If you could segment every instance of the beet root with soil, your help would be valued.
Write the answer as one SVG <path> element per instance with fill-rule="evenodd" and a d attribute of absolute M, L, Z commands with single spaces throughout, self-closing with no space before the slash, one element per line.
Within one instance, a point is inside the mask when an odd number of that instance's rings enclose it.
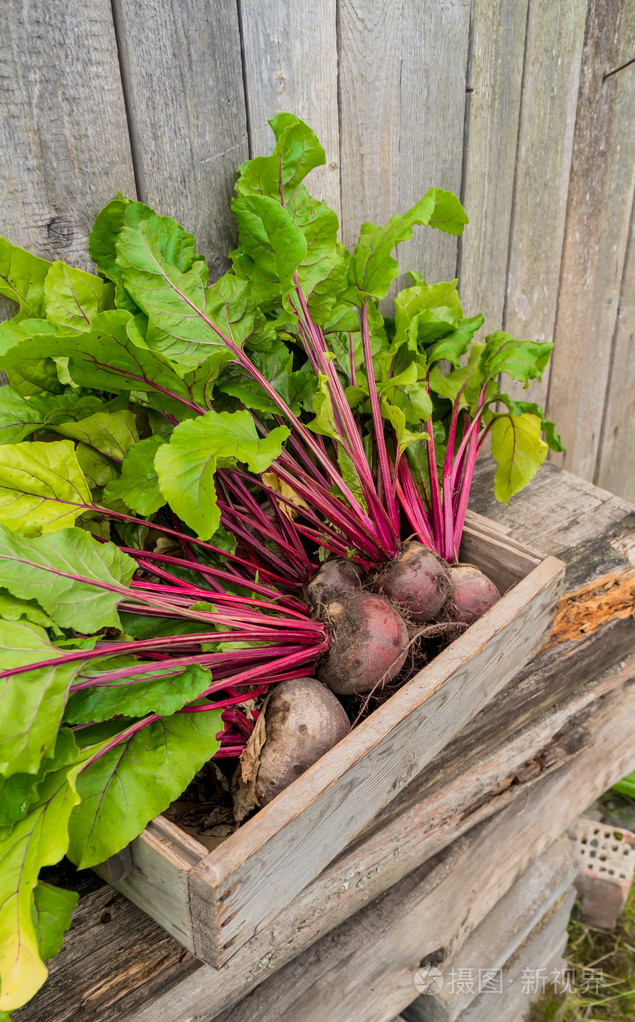
<path fill-rule="evenodd" d="M 339 696 L 368 692 L 382 687 L 398 675 L 407 657 L 409 638 L 407 625 L 394 606 L 382 597 L 366 591 L 353 591 L 330 601 L 325 605 L 322 617 L 331 635 L 331 646 L 317 666 L 317 677 Z"/>

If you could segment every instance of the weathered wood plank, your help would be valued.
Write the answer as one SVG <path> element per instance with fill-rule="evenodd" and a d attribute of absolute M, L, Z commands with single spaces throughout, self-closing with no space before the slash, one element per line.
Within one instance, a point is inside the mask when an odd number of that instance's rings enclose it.
<path fill-rule="evenodd" d="M 26 1006 L 11 1014 L 16 1022 L 106 1022 L 121 1017 L 122 1005 L 128 1010 L 134 1005 L 146 1003 L 165 989 L 166 976 L 178 980 L 201 966 L 189 952 L 156 923 L 148 932 L 148 918 L 128 900 L 106 885 L 93 875 L 93 889 L 81 894 L 79 905 L 73 915 L 72 927 L 58 956 L 49 963 L 49 977 L 44 986 Z M 49 871 L 46 878 L 62 887 L 75 890 L 81 885 L 82 874 L 73 869 L 65 874 L 61 866 Z"/>
<path fill-rule="evenodd" d="M 470 508 L 508 528 L 517 540 L 533 544 L 543 552 L 558 556 L 585 543 L 596 543 L 606 536 L 606 543 L 610 545 L 613 526 L 617 535 L 627 523 L 634 509 L 631 503 L 597 487 L 585 480 L 556 468 L 550 464 L 545 464 L 526 488 L 516 495 L 504 506 L 495 501 L 493 486 L 495 464 L 492 458 L 484 458 L 477 466 L 470 498 Z M 575 554 L 575 561 L 584 566 L 585 582 L 596 576 L 595 566 L 591 573 L 588 547 Z M 573 560 L 569 558 L 568 575 L 572 574 Z M 617 546 L 612 549 L 614 558 L 618 552 Z M 612 541 L 618 545 L 619 538 Z"/>
<path fill-rule="evenodd" d="M 62 258 L 73 265 L 88 268 L 87 239 L 96 212 L 120 189 L 134 195 L 134 182 L 126 116 L 111 9 L 109 0 L 95 0 L 90 4 L 75 0 L 58 5 L 36 0 L 28 3 L 0 4 L 0 80 L 2 87 L 0 126 L 0 177 L 4 186 L 0 214 L 0 233 L 19 245 L 49 259 Z M 12 316 L 16 306 L 7 302 L 3 309 Z"/>
<path fill-rule="evenodd" d="M 403 0 L 339 0 L 340 32 L 339 85 L 342 212 L 342 239 L 347 248 L 355 244 L 363 221 L 385 223 L 399 208 L 399 168 L 401 96 L 400 81 L 405 20 Z"/>
<path fill-rule="evenodd" d="M 310 193 L 325 201 L 339 216 L 341 211 L 339 162 L 337 0 L 307 0 L 300 4 L 285 0 L 274 0 L 263 5 L 255 0 L 239 0 L 244 58 L 244 75 L 252 156 L 271 152 L 272 135 L 266 123 L 274 114 L 284 111 L 291 112 L 305 120 L 316 133 L 325 148 L 326 166 L 315 170 L 307 183 Z"/>
<path fill-rule="evenodd" d="M 339 71 L 340 129 L 343 242 L 348 246 L 355 244 L 362 222 L 385 223 L 393 214 L 407 210 L 432 184 L 460 192 L 469 22 L 468 0 L 450 0 L 446 3 L 416 2 L 342 0 L 340 4 L 340 62 Z M 399 258 L 404 268 L 418 269 L 431 279 L 452 279 L 456 271 L 457 239 L 429 230 L 418 230 L 413 241 L 400 248 Z M 426 109 L 423 124 L 420 110 Z"/>
<path fill-rule="evenodd" d="M 454 1022 L 478 996 L 480 980 L 485 970 L 501 970 L 511 957 L 527 942 L 531 942 L 540 928 L 556 915 L 562 921 L 558 938 L 565 938 L 570 909 L 575 896 L 573 882 L 578 871 L 578 864 L 572 854 L 570 843 L 565 835 L 559 839 L 523 873 L 469 937 L 456 954 L 450 946 L 442 960 L 435 963 L 444 976 L 444 986 L 438 993 L 421 995 L 403 1011 L 406 1022 Z M 492 1013 L 497 1009 L 503 990 L 485 997 Z M 462 975 L 466 982 L 459 982 Z"/>
<path fill-rule="evenodd" d="M 160 816 L 148 825 L 138 840 L 128 847 L 132 868 L 118 877 L 111 875 L 110 860 L 95 868 L 97 873 L 118 889 L 123 890 L 130 901 L 144 908 L 151 899 L 155 918 L 190 951 L 194 950 L 191 931 L 188 898 L 188 870 L 205 855 L 205 848 L 182 831 L 176 829 L 168 820 Z"/>
<path fill-rule="evenodd" d="M 465 315 L 484 314 L 486 330 L 492 331 L 502 326 L 504 309 L 510 229 L 527 15 L 527 0 L 505 0 L 501 3 L 493 3 L 489 0 L 474 0 L 471 53 L 467 84 L 466 128 L 462 197 L 470 222 L 459 242 L 459 289 Z"/>
<path fill-rule="evenodd" d="M 631 230 L 619 305 L 609 381 L 604 408 L 604 419 L 595 480 L 597 485 L 621 494 L 629 500 L 635 501 L 635 432 L 633 428 L 635 417 L 635 248 L 633 241 L 635 221 L 632 214 Z"/>
<path fill-rule="evenodd" d="M 217 0 L 213 5 L 203 0 L 184 0 L 177 4 L 162 4 L 147 0 L 130 3 L 114 0 L 114 9 L 140 198 L 159 212 L 173 216 L 195 235 L 199 249 L 207 259 L 213 280 L 227 268 L 227 254 L 236 239 L 230 204 L 236 168 L 248 155 L 248 149 L 238 21 L 235 0 Z"/>
<path fill-rule="evenodd" d="M 548 982 L 558 975 L 562 983 L 565 965 L 562 955 L 567 945 L 568 935 L 567 930 L 574 893 L 564 897 L 547 915 L 511 957 L 502 970 L 502 995 L 484 993 L 477 997 L 461 1015 L 457 1022 L 492 1022 L 492 1013 L 496 1012 L 496 1022 L 515 1022 L 529 1018 L 531 1003 L 539 998 L 543 990 L 540 980 L 542 976 Z M 535 977 L 535 989 L 531 991 L 531 977 Z"/>
<path fill-rule="evenodd" d="M 252 935 L 257 926 L 278 914 L 383 806 L 387 804 L 512 677 L 515 664 L 525 663 L 542 644 L 551 629 L 553 602 L 560 580 L 560 562 L 547 558 L 462 636 L 324 757 L 259 814 L 257 827 L 245 827 L 225 841 L 220 854 L 213 852 L 190 873 L 190 896 L 196 955 L 218 966 Z"/>
<path fill-rule="evenodd" d="M 389 216 L 408 209 L 423 196 L 431 185 L 460 193 L 461 189 L 470 13 L 470 0 L 447 0 L 443 4 L 430 0 L 410 0 L 404 5 L 400 78 L 399 144 L 398 161 L 392 171 L 398 178 L 398 205 L 389 212 Z M 397 258 L 403 270 L 418 270 L 429 281 L 452 280 L 456 274 L 458 239 L 436 230 L 417 228 L 412 240 L 399 246 Z M 402 276 L 401 286 L 409 286 L 409 281 Z"/>
<path fill-rule="evenodd" d="M 571 0 L 566 5 L 555 4 L 549 0 L 531 0 L 528 17 L 509 259 L 505 327 L 513 336 L 545 341 L 553 339 L 567 201 L 581 58 L 588 0 Z M 542 383 L 532 381 L 531 400 L 543 405 L 546 401 L 548 378 L 546 373 Z M 513 395 L 527 397 L 521 386 L 504 377 L 505 386 Z"/>
<path fill-rule="evenodd" d="M 416 870 L 268 980 L 235 1007 L 214 1016 L 215 1022 L 257 1022 L 273 1017 L 282 1022 L 303 1018 L 303 1022 L 318 1022 L 335 1017 L 342 1022 L 388 1022 L 412 1001 L 413 977 L 421 960 L 451 942 L 458 949 L 515 881 L 562 832 L 566 825 L 592 800 L 632 766 L 634 754 L 631 732 L 623 727 L 623 720 L 635 711 L 635 687 L 629 686 L 599 706 L 594 717 L 594 741 L 591 746 L 526 792 L 521 813 L 514 803 L 455 843 L 439 857 Z M 204 985 L 200 985 L 198 1011 L 206 1005 Z M 142 1013 L 138 1013 L 133 1022 L 146 1022 Z M 553 812 L 545 812 L 545 806 L 554 806 Z M 172 1005 L 179 1003 L 173 991 Z"/>
<path fill-rule="evenodd" d="M 567 449 L 566 455 L 553 455 L 553 461 L 589 479 L 594 475 L 599 446 L 605 397 L 635 182 L 635 134 L 630 130 L 635 93 L 635 78 L 632 66 L 606 78 L 605 74 L 631 58 L 635 47 L 635 7 L 627 4 L 615 4 L 608 0 L 591 0 L 589 11 L 583 55 L 572 162 L 551 378 L 548 401 L 549 416 L 557 422 Z"/>

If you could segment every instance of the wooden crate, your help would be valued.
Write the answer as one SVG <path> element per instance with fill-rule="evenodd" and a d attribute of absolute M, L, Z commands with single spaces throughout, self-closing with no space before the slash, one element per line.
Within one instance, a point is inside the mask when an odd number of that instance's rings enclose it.
<path fill-rule="evenodd" d="M 161 816 L 150 824 L 127 852 L 128 865 L 121 869 L 121 858 L 96 870 L 202 960 L 219 968 L 265 923 L 279 915 L 300 893 L 408 783 L 412 781 L 538 650 L 549 636 L 565 565 L 554 557 L 545 557 L 501 532 L 494 524 L 478 516 L 470 516 L 460 555 L 486 572 L 505 594 L 493 608 L 274 800 L 212 852 Z"/>

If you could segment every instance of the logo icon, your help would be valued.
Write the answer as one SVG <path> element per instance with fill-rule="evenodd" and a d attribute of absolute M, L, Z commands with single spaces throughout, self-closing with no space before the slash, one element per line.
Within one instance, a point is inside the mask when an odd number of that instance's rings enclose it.
<path fill-rule="evenodd" d="M 414 976 L 414 985 L 419 993 L 433 995 L 438 993 L 443 989 L 444 983 L 444 977 L 441 971 L 434 966 L 423 966 L 417 970 Z"/>

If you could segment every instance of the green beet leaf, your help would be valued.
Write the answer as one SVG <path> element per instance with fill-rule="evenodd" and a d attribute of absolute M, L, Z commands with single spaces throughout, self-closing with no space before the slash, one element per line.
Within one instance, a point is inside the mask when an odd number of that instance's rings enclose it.
<path fill-rule="evenodd" d="M 368 222 L 363 224 L 358 242 L 351 256 L 349 270 L 350 296 L 360 306 L 369 297 L 384 298 L 392 281 L 399 274 L 399 267 L 392 255 L 393 249 L 400 243 L 411 238 L 414 225 L 427 225 L 454 235 L 460 234 L 468 219 L 458 199 L 450 192 L 432 187 L 406 214 L 393 216 L 383 228 Z"/>
<path fill-rule="evenodd" d="M 91 491 L 103 487 L 111 481 L 117 479 L 119 474 L 117 467 L 112 460 L 85 444 L 78 443 L 75 451 L 78 463 L 81 468 L 87 483 Z M 82 519 L 82 527 L 86 522 L 86 515 Z M 86 512 L 89 517 L 90 512 Z"/>
<path fill-rule="evenodd" d="M 123 227 L 117 243 L 117 260 L 126 289 L 151 320 L 146 340 L 151 348 L 164 353 L 172 360 L 181 375 L 213 356 L 218 366 L 231 358 L 221 326 L 215 322 L 216 317 L 238 323 L 245 318 L 245 285 L 231 296 L 218 295 L 218 284 L 207 290 L 208 270 L 201 258 L 194 258 L 193 238 L 173 220 L 156 216 L 140 222 L 136 227 Z M 253 312 L 246 317 L 253 326 Z"/>
<path fill-rule="evenodd" d="M 42 316 L 44 311 L 44 283 L 51 264 L 46 260 L 37 257 L 17 246 L 12 245 L 7 239 L 0 237 L 0 293 L 18 303 L 19 310 L 13 321 L 18 322 L 23 319 Z"/>
<path fill-rule="evenodd" d="M 121 273 L 116 260 L 116 242 L 124 226 L 136 227 L 140 221 L 149 219 L 156 215 L 154 210 L 140 202 L 129 199 L 119 194 L 118 198 L 107 204 L 96 217 L 89 238 L 89 254 L 103 275 L 114 281 L 121 281 Z M 117 294 L 117 308 L 127 307 L 131 299 L 126 300 L 126 294 L 119 282 Z"/>
<path fill-rule="evenodd" d="M 118 499 L 123 501 L 128 508 L 144 516 L 151 515 L 164 505 L 165 501 L 159 488 L 157 471 L 154 464 L 154 460 L 157 450 L 166 442 L 163 437 L 155 435 L 139 442 L 129 450 L 121 465 L 121 476 L 108 483 L 103 494 L 103 499 L 106 503 Z"/>
<path fill-rule="evenodd" d="M 310 401 L 315 390 L 316 383 L 314 375 L 301 370 L 293 371 L 293 354 L 277 336 L 266 349 L 255 348 L 248 351 L 251 361 L 273 388 L 296 414 L 310 406 Z M 245 370 L 236 365 L 230 365 L 224 369 L 217 383 L 217 391 L 221 394 L 226 394 L 236 397 L 248 408 L 273 414 L 278 414 L 278 408 L 261 387 Z"/>
<path fill-rule="evenodd" d="M 313 321 L 319 324 L 327 322 L 346 279 L 347 267 L 347 251 L 337 240 L 339 224 L 336 214 L 322 201 L 315 200 L 302 185 L 297 191 L 286 209 L 305 238 L 306 250 L 297 267 L 298 281 Z"/>
<path fill-rule="evenodd" d="M 34 889 L 34 897 L 32 909 L 32 916 L 40 957 L 45 961 L 57 955 L 62 947 L 65 934 L 71 924 L 71 916 L 79 901 L 78 893 L 60 888 L 40 880 Z"/>
<path fill-rule="evenodd" d="M 46 979 L 47 971 L 41 956 L 33 916 L 34 892 L 41 867 L 56 864 L 68 849 L 68 823 L 71 810 L 80 801 L 74 785 L 79 766 L 73 761 L 77 756 L 66 741 L 60 743 L 66 755 L 56 755 L 55 761 L 49 763 L 50 770 L 39 785 L 37 797 L 24 818 L 18 821 L 8 835 L 0 841 L 0 1009 L 10 1011 L 23 1005 L 31 998 Z"/>
<path fill-rule="evenodd" d="M 17 773 L 7 777 L 0 776 L 0 841 L 5 839 L 15 824 L 27 814 L 29 807 L 36 799 L 39 782 L 41 778 L 34 774 Z"/>
<path fill-rule="evenodd" d="M 108 457 L 122 461 L 128 452 L 139 440 L 136 424 L 135 412 L 125 409 L 114 412 L 98 412 L 80 421 L 57 423 L 54 430 L 65 436 L 83 443 Z"/>
<path fill-rule="evenodd" d="M 252 195 L 247 197 L 241 195 L 233 201 L 232 207 L 238 229 L 240 249 L 247 254 L 252 261 L 253 269 L 250 275 L 250 284 L 257 300 L 261 301 L 268 298 L 287 294 L 293 286 L 293 276 L 307 251 L 307 244 L 303 234 L 284 207 L 277 200 L 264 195 Z"/>
<path fill-rule="evenodd" d="M 396 346 L 407 339 L 416 350 L 420 343 L 424 344 L 429 343 L 426 334 L 430 332 L 429 326 L 427 332 L 422 324 L 435 322 L 435 318 L 429 316 L 422 321 L 421 337 L 418 328 L 423 313 L 434 313 L 445 334 L 462 318 L 462 311 L 457 289 L 457 280 L 430 285 L 422 284 L 400 291 L 395 300 L 395 333 L 394 342 Z"/>
<path fill-rule="evenodd" d="M 0 584 L 20 599 L 35 599 L 60 626 L 90 633 L 106 627 L 121 627 L 116 606 L 128 592 L 127 588 L 137 565 L 113 543 L 99 543 L 79 527 L 64 529 L 52 534 L 29 539 L 14 534 L 0 525 Z"/>
<path fill-rule="evenodd" d="M 203 693 L 212 684 L 209 670 L 197 665 L 167 674 L 165 664 L 157 665 L 155 674 L 147 673 L 111 681 L 101 680 L 101 675 L 94 667 L 94 661 L 85 672 L 78 676 L 77 681 L 87 681 L 94 677 L 95 687 L 83 689 L 71 695 L 64 715 L 65 723 L 73 724 L 105 721 L 115 716 L 140 717 L 150 713 L 170 715 Z M 134 661 L 131 657 L 124 663 L 120 657 L 117 663 L 104 662 L 103 673 L 113 670 L 118 666 L 134 666 Z"/>
<path fill-rule="evenodd" d="M 23 619 L 33 624 L 50 629 L 55 633 L 61 634 L 60 630 L 50 616 L 46 614 L 34 600 L 22 600 L 11 595 L 5 590 L 0 590 L 0 620 L 17 622 Z"/>
<path fill-rule="evenodd" d="M 276 198 L 279 203 L 282 195 L 285 204 L 290 201 L 295 191 L 310 171 L 326 162 L 324 150 L 314 132 L 300 119 L 289 113 L 279 113 L 269 121 L 276 139 L 275 151 L 269 156 L 261 156 L 246 162 L 239 169 L 239 176 L 235 188 L 238 195 L 246 196 L 261 195 Z"/>
<path fill-rule="evenodd" d="M 180 795 L 194 775 L 219 747 L 216 735 L 222 728 L 219 710 L 194 713 L 177 713 L 148 724 L 85 768 L 78 779 L 78 789 L 81 799 L 70 820 L 70 844 L 68 855 L 79 868 L 85 868 L 103 861 L 120 850 L 140 833 L 148 822 L 161 812 Z"/>
<path fill-rule="evenodd" d="M 499 393 L 496 395 L 497 400 L 501 401 L 512 415 L 519 416 L 529 413 L 539 418 L 541 422 L 541 427 L 548 447 L 558 453 L 562 453 L 565 449 L 560 437 L 555 428 L 555 424 L 545 418 L 543 410 L 536 403 L 513 400 L 508 394 Z"/>
<path fill-rule="evenodd" d="M 426 354 L 430 364 L 444 359 L 448 361 L 455 367 L 459 367 L 461 363 L 461 357 L 466 353 L 473 338 L 484 322 L 484 317 L 480 314 L 474 317 L 461 319 L 455 329 L 433 344 Z"/>
<path fill-rule="evenodd" d="M 538 416 L 528 413 L 519 416 L 504 415 L 494 421 L 491 427 L 491 444 L 492 454 L 497 464 L 494 483 L 495 498 L 504 504 L 531 480 L 547 456 L 548 446 L 541 438 L 541 420 Z"/>
<path fill-rule="evenodd" d="M 63 335 L 62 328 L 44 319 L 29 319 L 20 320 L 16 317 L 0 324 L 0 369 L 6 370 L 12 387 L 24 397 L 45 392 L 54 394 L 62 391 L 63 386 L 59 379 L 57 366 L 52 357 L 40 355 L 37 346 L 33 346 L 33 342 L 44 338 L 49 341 L 55 353 L 55 339 Z"/>
<path fill-rule="evenodd" d="M 244 164 L 240 169 L 233 208 L 239 228 L 240 248 L 232 256 L 237 274 L 248 278 L 255 298 L 264 304 L 287 293 L 291 289 L 293 272 L 297 272 L 298 280 L 314 322 L 325 323 L 346 277 L 346 250 L 337 242 L 338 218 L 325 202 L 312 198 L 301 182 L 312 169 L 325 163 L 324 151 L 318 139 L 307 125 L 291 114 L 279 114 L 270 121 L 276 137 L 275 151 L 269 156 L 258 157 Z M 269 210 L 266 203 L 257 204 L 261 198 L 272 200 L 278 207 L 278 213 Z M 289 312 L 294 307 L 288 302 Z"/>
<path fill-rule="evenodd" d="M 0 446 L 0 521 L 14 531 L 22 531 L 29 535 L 39 532 L 50 532 L 73 524 L 91 502 L 90 491 L 76 457 L 73 444 L 68 440 L 50 443 L 28 442 Z"/>
<path fill-rule="evenodd" d="M 24 398 L 13 388 L 7 385 L 0 387 L 0 444 L 13 444 L 18 443 L 30 436 L 43 425 L 43 416 L 41 411 L 29 401 Z"/>
<path fill-rule="evenodd" d="M 315 418 L 308 423 L 308 428 L 320 435 L 340 440 L 340 434 L 330 392 L 328 378 L 322 374 L 318 374 L 318 386 L 312 401 Z"/>
<path fill-rule="evenodd" d="M 76 384 L 97 390 L 116 393 L 134 391 L 147 394 L 150 402 L 178 416 L 191 405 L 205 404 L 207 392 L 217 375 L 218 367 L 208 362 L 183 376 L 177 373 L 167 358 L 149 349 L 131 313 L 123 310 L 113 310 L 98 315 L 93 322 L 90 330 L 80 334 L 56 337 L 36 335 L 26 339 L 21 335 L 0 358 L 0 367 L 7 368 L 12 373 L 14 367 L 23 366 L 30 356 L 36 355 L 40 361 L 51 355 L 67 357 L 70 375 Z"/>
<path fill-rule="evenodd" d="M 48 320 L 70 330 L 83 331 L 89 328 L 92 320 L 98 313 L 114 306 L 114 288 L 98 276 L 69 266 L 60 260 L 56 260 L 51 266 L 47 274 L 44 285 L 46 316 Z"/>
<path fill-rule="evenodd" d="M 501 372 L 507 373 L 512 379 L 520 381 L 527 387 L 531 379 L 541 379 L 542 374 L 548 363 L 553 346 L 552 342 L 519 341 L 500 329 L 487 337 L 481 360 L 481 365 L 486 375 L 494 376 Z"/>
<path fill-rule="evenodd" d="M 251 471 L 258 473 L 265 471 L 280 453 L 282 444 L 289 431 L 283 427 L 274 428 L 266 437 L 260 437 L 250 414 L 244 411 L 232 413 L 211 411 L 196 419 L 187 420 L 176 427 L 168 444 L 159 447 L 155 458 L 160 490 L 175 512 L 203 539 L 210 539 L 220 522 L 220 513 L 217 507 L 214 474 L 219 459 L 245 462 Z"/>
<path fill-rule="evenodd" d="M 2 665 L 5 670 L 23 666 L 27 670 L 3 679 L 0 691 L 0 773 L 7 777 L 17 773 L 37 773 L 42 757 L 54 746 L 66 701 L 68 689 L 80 667 L 77 662 L 28 670 L 28 666 L 60 657 L 61 653 L 49 640 L 44 630 L 36 626 L 24 623 L 0 621 L 0 632 L 3 655 Z"/>

